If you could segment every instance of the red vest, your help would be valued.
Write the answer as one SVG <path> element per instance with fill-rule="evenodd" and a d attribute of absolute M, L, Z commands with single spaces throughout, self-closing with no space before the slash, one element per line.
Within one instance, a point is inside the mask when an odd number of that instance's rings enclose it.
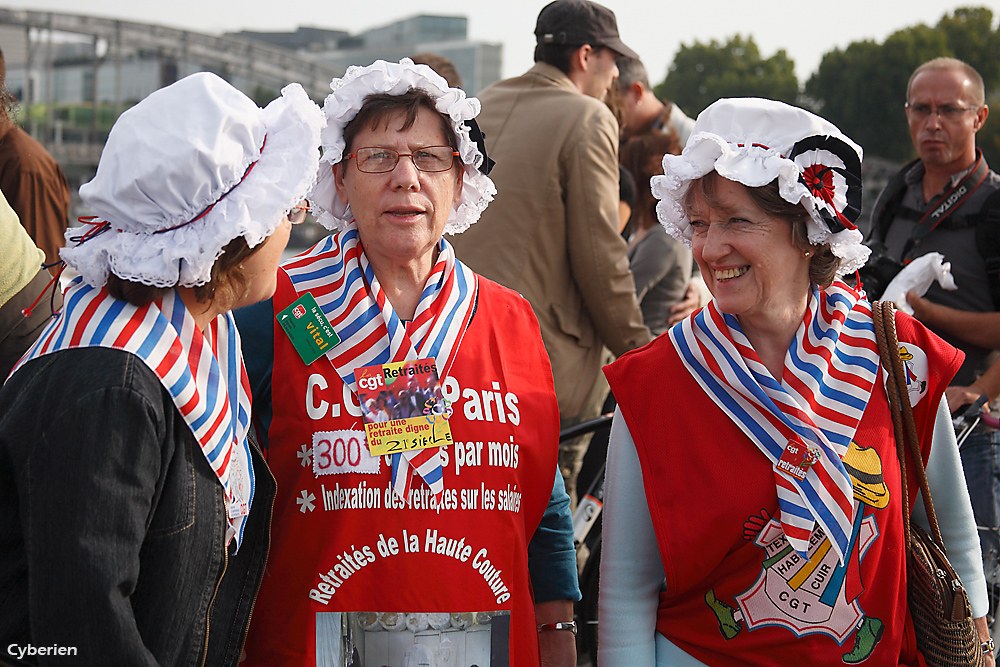
<path fill-rule="evenodd" d="M 606 373 L 637 450 L 666 579 L 658 610 L 657 630 L 677 646 L 708 665 L 921 665 L 907 608 L 899 465 L 885 391 L 876 385 L 844 462 L 853 482 L 857 515 L 847 567 L 843 567 L 820 528 L 813 532 L 807 561 L 790 548 L 777 520 L 778 504 L 771 462 L 705 394 L 682 363 L 667 335 L 607 366 Z M 939 401 L 964 356 L 910 317 L 897 314 L 898 334 L 913 381 L 914 413 L 926 461 Z M 911 507 L 917 493 L 916 480 L 910 480 Z M 652 415 L 685 415 L 676 419 L 648 419 Z"/>
<path fill-rule="evenodd" d="M 368 456 L 358 401 L 325 357 L 306 367 L 276 322 L 272 387 L 274 415 L 269 431 L 268 461 L 279 486 L 273 514 L 271 551 L 247 641 L 248 665 L 315 665 L 318 651 L 335 660 L 349 635 L 360 654 L 386 651 L 384 664 L 402 664 L 402 651 L 417 641 L 434 647 L 446 635 L 456 656 L 464 655 L 466 642 L 508 649 L 505 626 L 508 618 L 510 665 L 538 665 L 538 643 L 527 562 L 527 546 L 548 504 L 556 471 L 558 414 L 550 367 L 533 313 L 521 296 L 480 277 L 477 309 L 442 391 L 455 410 L 449 422 L 454 444 L 442 450 L 445 495 L 439 511 L 425 483 L 416 480 L 411 506 L 403 506 L 390 489 L 390 458 Z M 425 613 L 509 612 L 487 626 L 489 614 L 478 614 L 481 625 L 462 631 L 475 615 L 455 616 L 444 632 L 442 615 L 433 617 L 439 627 L 427 629 Z M 298 296 L 282 270 L 273 308 L 278 313 Z M 410 622 L 412 632 L 386 632 L 378 619 L 388 624 Z M 367 612 L 342 624 L 340 612 Z"/>

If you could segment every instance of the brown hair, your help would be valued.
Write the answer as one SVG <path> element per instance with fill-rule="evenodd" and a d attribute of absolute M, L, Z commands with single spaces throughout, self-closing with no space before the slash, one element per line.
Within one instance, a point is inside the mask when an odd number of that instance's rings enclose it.
<path fill-rule="evenodd" d="M 619 90 L 623 92 L 627 91 L 635 83 L 640 83 L 646 89 L 651 89 L 649 81 L 648 73 L 641 60 L 627 56 L 620 56 L 615 60 L 619 71 L 617 82 Z"/>
<path fill-rule="evenodd" d="M 543 62 L 552 65 L 564 73 L 569 74 L 571 67 L 572 55 L 583 45 L 575 45 L 553 44 L 541 42 L 537 43 L 533 54 L 534 62 Z"/>
<path fill-rule="evenodd" d="M 210 280 L 205 284 L 192 288 L 196 299 L 200 303 L 217 301 L 228 310 L 249 292 L 250 285 L 243 270 L 242 263 L 263 247 L 266 239 L 253 248 L 248 246 L 244 237 L 239 236 L 228 243 L 212 267 Z M 174 287 L 156 287 L 125 279 L 110 272 L 107 282 L 107 289 L 111 296 L 139 307 L 144 306 L 162 297 Z"/>
<path fill-rule="evenodd" d="M 425 52 L 412 56 L 414 64 L 424 64 L 430 67 L 438 74 L 444 78 L 450 87 L 458 88 L 462 88 L 462 79 L 457 69 L 452 61 L 445 57 L 439 54 L 431 52 Z"/>
<path fill-rule="evenodd" d="M 682 147 L 676 132 L 671 126 L 667 132 L 654 132 L 634 137 L 626 142 L 621 153 L 621 164 L 634 177 L 636 184 L 636 200 L 634 209 L 640 228 L 649 228 L 657 224 L 656 209 L 657 201 L 651 192 L 650 180 L 653 175 L 663 175 L 662 158 L 667 153 L 680 155 Z"/>
<path fill-rule="evenodd" d="M 792 241 L 796 248 L 812 253 L 809 266 L 809 280 L 823 289 L 827 287 L 836 279 L 836 272 L 840 265 L 840 259 L 833 254 L 829 244 L 818 246 L 811 244 L 808 239 L 807 223 L 810 215 L 803 205 L 791 203 L 782 198 L 779 192 L 777 178 L 766 185 L 758 187 L 743 186 L 754 203 L 761 211 L 771 216 L 788 221 L 792 227 Z M 685 209 L 691 209 L 696 186 L 710 205 L 716 205 L 715 194 L 718 179 L 723 177 L 713 170 L 690 184 L 683 202 Z"/>
<path fill-rule="evenodd" d="M 534 62 L 544 62 L 557 68 L 565 74 L 569 75 L 572 70 L 573 55 L 586 44 L 569 45 L 538 42 L 533 53 Z M 598 54 L 608 47 L 600 44 L 590 44 L 594 54 Z"/>
<path fill-rule="evenodd" d="M 434 102 L 427 92 L 417 87 L 400 95 L 380 94 L 373 94 L 366 97 L 359 112 L 345 127 L 343 133 L 345 144 L 344 156 L 354 150 L 353 141 L 364 126 L 374 131 L 383 126 L 387 125 L 391 118 L 397 115 L 403 115 L 403 123 L 400 129 L 406 131 L 415 123 L 419 108 L 426 108 L 438 116 L 447 144 L 458 151 L 458 139 L 449 119 L 436 110 Z"/>

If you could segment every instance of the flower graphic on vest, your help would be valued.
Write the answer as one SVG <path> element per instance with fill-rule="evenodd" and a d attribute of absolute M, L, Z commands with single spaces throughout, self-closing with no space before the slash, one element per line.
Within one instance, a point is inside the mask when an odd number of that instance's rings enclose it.
<path fill-rule="evenodd" d="M 840 562 L 830 541 L 817 525 L 809 539 L 808 558 L 802 558 L 789 544 L 779 523 L 766 509 L 750 517 L 744 525 L 744 537 L 765 551 L 760 575 L 750 588 L 735 597 L 735 604 L 731 605 L 717 598 L 713 589 L 706 591 L 705 601 L 717 619 L 720 632 L 727 641 L 737 638 L 744 626 L 750 631 L 763 627 L 785 627 L 799 637 L 815 633 L 826 634 L 842 645 L 854 634 L 853 648 L 841 656 L 845 664 L 857 664 L 869 659 L 882 636 L 885 624 L 879 619 L 868 616 L 861 609 L 858 598 L 865 589 L 860 572 L 860 562 L 880 534 L 872 511 L 885 509 L 889 504 L 889 491 L 883 478 L 882 460 L 874 448 L 858 446 L 852 439 L 843 463 L 852 481 L 856 513 L 846 564 Z"/>

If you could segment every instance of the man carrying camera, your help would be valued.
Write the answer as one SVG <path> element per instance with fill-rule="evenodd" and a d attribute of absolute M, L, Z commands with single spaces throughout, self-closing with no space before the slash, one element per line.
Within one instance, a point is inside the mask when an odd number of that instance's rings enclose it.
<path fill-rule="evenodd" d="M 988 167 L 974 139 L 988 116 L 983 79 L 970 65 L 952 58 L 937 58 L 919 66 L 908 81 L 906 115 L 918 157 L 892 178 L 875 205 L 869 242 L 874 253 L 862 273 L 870 298 L 878 298 L 885 284 L 878 286 L 875 273 L 889 279 L 901 266 L 929 252 L 939 252 L 950 265 L 958 289 L 948 292 L 935 283 L 923 298 L 911 292 L 906 297 L 917 318 L 943 338 L 966 353 L 966 359 L 953 381 L 953 386 L 973 386 L 973 391 L 951 392 L 948 398 L 967 396 L 978 391 L 996 400 L 997 394 L 974 384 L 988 367 L 1000 342 L 1000 176 Z M 999 577 L 997 528 L 1000 524 L 1000 469 L 994 462 L 1000 460 L 1000 434 L 973 434 L 961 453 L 981 539 L 987 578 L 995 592 Z"/>
<path fill-rule="evenodd" d="M 967 358 L 953 384 L 968 385 L 986 370 L 992 350 L 1000 347 L 1000 308 L 995 297 L 1000 296 L 1000 272 L 986 265 L 994 261 L 1000 266 L 1000 252 L 987 254 L 984 242 L 1000 234 L 1000 202 L 993 197 L 1000 188 L 1000 176 L 989 168 L 975 144 L 975 136 L 989 115 L 981 76 L 969 65 L 953 58 L 937 58 L 918 67 L 910 78 L 907 93 L 906 114 L 914 146 L 919 157 L 893 177 L 877 201 L 869 240 L 874 252 L 869 264 L 881 253 L 901 266 L 928 252 L 940 252 L 950 264 L 958 289 L 948 292 L 935 283 L 924 298 L 911 294 L 907 296 L 917 318 L 946 340 L 966 352 Z M 877 297 L 866 275 L 862 274 L 871 298 Z"/>

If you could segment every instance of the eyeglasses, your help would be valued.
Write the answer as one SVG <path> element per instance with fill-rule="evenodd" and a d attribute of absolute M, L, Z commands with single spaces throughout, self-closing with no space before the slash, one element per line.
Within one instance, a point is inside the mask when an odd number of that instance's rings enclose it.
<path fill-rule="evenodd" d="M 911 104 L 907 103 L 905 106 L 906 110 L 915 118 L 919 120 L 926 120 L 933 112 L 940 118 L 949 121 L 957 121 L 961 119 L 964 113 L 968 111 L 977 110 L 980 106 L 974 106 L 962 107 L 950 105 L 935 108 L 924 104 Z"/>
<path fill-rule="evenodd" d="M 410 157 L 416 169 L 425 172 L 441 172 L 446 171 L 452 167 L 454 160 L 460 154 L 449 146 L 427 146 L 408 154 L 404 154 L 388 148 L 376 147 L 369 147 L 359 148 L 356 153 L 347 154 L 346 159 L 354 158 L 358 169 L 365 173 L 384 173 L 393 171 L 401 157 Z"/>
<path fill-rule="evenodd" d="M 306 220 L 309 210 L 309 201 L 303 200 L 298 204 L 286 212 L 286 217 L 292 225 L 297 225 L 302 223 Z"/>

